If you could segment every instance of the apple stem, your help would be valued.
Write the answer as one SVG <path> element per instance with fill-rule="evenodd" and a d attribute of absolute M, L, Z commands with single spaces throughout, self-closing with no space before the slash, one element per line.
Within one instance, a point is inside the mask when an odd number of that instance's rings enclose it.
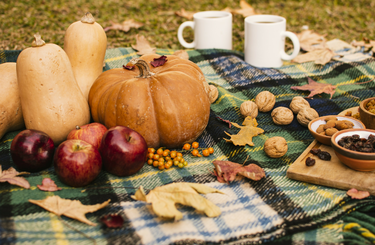
<path fill-rule="evenodd" d="M 134 66 L 134 65 L 138 67 L 139 69 L 139 76 L 136 77 L 139 78 L 148 78 L 156 74 L 152 72 L 151 73 L 150 68 L 146 61 L 143 60 L 138 58 L 134 58 L 129 61 L 129 63 L 125 66 Z"/>
<path fill-rule="evenodd" d="M 76 131 L 77 130 L 81 129 L 80 126 L 76 125 L 75 129 L 76 127 Z"/>

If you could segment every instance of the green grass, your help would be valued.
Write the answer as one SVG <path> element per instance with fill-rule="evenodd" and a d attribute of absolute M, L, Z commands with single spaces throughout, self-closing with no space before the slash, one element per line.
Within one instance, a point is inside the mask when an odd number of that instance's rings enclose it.
<path fill-rule="evenodd" d="M 183 49 L 177 39 L 177 30 L 179 25 L 187 19 L 178 16 L 173 13 L 183 8 L 188 11 L 223 10 L 226 6 L 236 9 L 240 8 L 238 0 L 150 0 L 72 0 L 68 2 L 64 0 L 0 0 L 0 49 L 11 50 L 17 50 L 30 47 L 34 34 L 39 32 L 46 42 L 54 43 L 63 47 L 64 33 L 70 24 L 80 19 L 88 10 L 103 27 L 110 26 L 110 21 L 119 22 L 132 18 L 136 21 L 146 24 L 139 29 L 132 29 L 126 33 L 115 30 L 107 31 L 108 43 L 108 48 L 121 47 L 129 47 L 135 43 L 135 35 L 140 34 L 146 36 L 151 45 L 160 48 Z M 287 19 L 287 30 L 300 33 L 302 26 L 307 25 L 312 30 L 325 35 L 328 40 L 338 38 L 350 43 L 353 40 L 360 40 L 364 37 L 375 39 L 375 28 L 374 13 L 375 1 L 369 0 L 290 0 L 286 1 L 278 0 L 257 0 L 251 1 L 247 0 L 259 13 L 281 15 Z M 233 46 L 235 50 L 243 51 L 244 25 L 244 17 L 240 15 L 233 15 Z M 185 36 L 192 35 L 192 31 L 188 31 Z"/>

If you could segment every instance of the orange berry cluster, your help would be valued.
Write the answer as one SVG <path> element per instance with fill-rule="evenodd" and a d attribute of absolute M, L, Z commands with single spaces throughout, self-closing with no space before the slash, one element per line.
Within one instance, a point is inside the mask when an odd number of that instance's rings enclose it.
<path fill-rule="evenodd" d="M 202 149 L 202 154 L 199 153 L 199 144 L 198 142 L 194 142 L 191 144 L 186 143 L 183 147 L 183 150 L 187 150 L 188 151 L 192 148 L 191 154 L 194 156 L 201 157 L 203 156 L 208 157 L 209 155 L 214 153 L 214 149 L 211 147 L 204 149 Z"/>
<path fill-rule="evenodd" d="M 172 167 L 173 165 L 178 167 L 181 168 L 188 165 L 188 164 L 183 157 L 182 153 L 174 150 L 170 151 L 169 149 L 158 148 L 160 149 L 156 150 L 153 148 L 148 148 L 148 158 L 147 163 L 156 167 L 160 170 L 168 169 Z"/>

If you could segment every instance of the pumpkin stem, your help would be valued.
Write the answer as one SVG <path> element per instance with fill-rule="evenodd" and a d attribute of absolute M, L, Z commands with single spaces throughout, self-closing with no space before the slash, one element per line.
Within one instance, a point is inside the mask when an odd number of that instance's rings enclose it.
<path fill-rule="evenodd" d="M 90 12 L 88 12 L 81 18 L 81 22 L 86 23 L 92 24 L 95 23 L 95 19 Z"/>
<path fill-rule="evenodd" d="M 147 78 L 152 76 L 156 74 L 152 72 L 151 73 L 150 68 L 146 61 L 143 60 L 138 58 L 134 58 L 129 61 L 129 63 L 125 66 L 134 66 L 134 65 L 138 67 L 140 72 L 139 76 L 136 77 L 139 78 Z"/>
<path fill-rule="evenodd" d="M 34 40 L 31 45 L 33 46 L 31 47 L 39 47 L 45 45 L 45 42 L 41 39 L 41 35 L 38 33 L 34 35 Z"/>

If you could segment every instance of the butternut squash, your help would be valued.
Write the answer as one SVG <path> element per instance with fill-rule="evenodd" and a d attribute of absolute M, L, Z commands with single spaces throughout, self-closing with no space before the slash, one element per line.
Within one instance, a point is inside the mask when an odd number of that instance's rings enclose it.
<path fill-rule="evenodd" d="M 103 65 L 107 44 L 107 36 L 101 25 L 97 23 L 91 13 L 86 13 L 81 20 L 71 24 L 66 31 L 64 39 L 64 49 L 68 56 L 72 65 L 73 71 L 78 84 L 85 98 L 88 99 L 89 90 L 95 80 L 103 71 Z"/>
<path fill-rule="evenodd" d="M 19 130 L 25 127 L 22 112 L 17 79 L 16 66 L 16 62 L 8 62 L 6 63 L 0 64 L 0 77 L 1 75 L 0 84 L 0 140 L 4 135 L 6 133 L 12 131 Z"/>
<path fill-rule="evenodd" d="M 74 129 L 77 125 L 82 126 L 90 122 L 90 112 L 87 100 L 84 97 L 75 79 L 69 59 L 63 49 L 57 45 L 52 43 L 46 44 L 40 37 L 40 35 L 35 35 L 35 39 L 31 47 L 24 49 L 20 54 L 17 60 L 17 75 L 22 108 L 25 124 L 27 129 L 34 129 L 42 131 L 48 134 L 53 140 L 56 146 L 65 140 L 70 131 Z"/>

